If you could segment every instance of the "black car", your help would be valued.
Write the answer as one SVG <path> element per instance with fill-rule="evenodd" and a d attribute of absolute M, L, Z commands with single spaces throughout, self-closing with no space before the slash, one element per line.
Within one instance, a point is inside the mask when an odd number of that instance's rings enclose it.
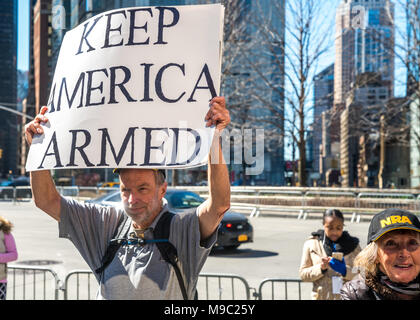
<path fill-rule="evenodd" d="M 227 211 L 223 218 L 218 231 L 218 238 L 215 246 L 227 249 L 233 249 L 239 247 L 242 243 L 253 242 L 253 228 L 246 217 L 243 214 L 230 211 Z M 190 191 L 168 188 L 165 197 L 168 202 L 169 210 L 175 213 L 183 212 L 188 209 L 197 207 L 205 200 L 196 193 Z M 107 206 L 117 206 L 121 205 L 121 196 L 119 191 L 115 191 L 91 200 L 86 200 L 87 203 L 94 203 Z"/>

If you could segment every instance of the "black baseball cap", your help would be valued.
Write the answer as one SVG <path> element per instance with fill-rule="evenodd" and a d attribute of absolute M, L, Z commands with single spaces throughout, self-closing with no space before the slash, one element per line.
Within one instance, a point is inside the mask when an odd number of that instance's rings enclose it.
<path fill-rule="evenodd" d="M 377 240 L 386 233 L 394 230 L 401 229 L 405 229 L 420 232 L 420 221 L 416 215 L 408 211 L 401 209 L 393 208 L 389 208 L 375 215 L 372 219 L 369 227 L 367 244 Z"/>
<path fill-rule="evenodd" d="M 166 173 L 164 169 L 151 169 L 156 171 L 157 171 L 157 172 L 162 174 L 165 180 L 166 178 Z M 112 173 L 119 174 L 121 169 L 125 169 L 123 168 L 116 168 L 112 171 L 114 172 Z"/>

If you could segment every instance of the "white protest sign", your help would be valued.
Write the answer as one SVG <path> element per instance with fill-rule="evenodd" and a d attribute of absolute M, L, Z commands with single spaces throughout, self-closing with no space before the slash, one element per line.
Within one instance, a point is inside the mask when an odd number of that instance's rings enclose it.
<path fill-rule="evenodd" d="M 219 93 L 221 64 L 224 8 L 219 4 L 169 7 L 138 7 L 118 9 L 98 14 L 66 33 L 61 46 L 50 94 L 47 115 L 49 121 L 44 127 L 44 135 L 35 135 L 28 156 L 25 170 L 32 171 L 50 169 L 136 167 L 186 168 L 206 164 L 215 128 L 206 128 L 205 116 L 209 108 L 209 101 Z"/>

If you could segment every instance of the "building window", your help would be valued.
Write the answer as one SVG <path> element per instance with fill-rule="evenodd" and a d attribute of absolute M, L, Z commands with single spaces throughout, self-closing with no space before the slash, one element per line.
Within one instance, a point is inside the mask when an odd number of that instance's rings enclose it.
<path fill-rule="evenodd" d="M 369 25 L 373 26 L 377 26 L 380 25 L 380 10 L 378 9 L 371 9 L 370 8 L 368 17 L 369 21 Z"/>

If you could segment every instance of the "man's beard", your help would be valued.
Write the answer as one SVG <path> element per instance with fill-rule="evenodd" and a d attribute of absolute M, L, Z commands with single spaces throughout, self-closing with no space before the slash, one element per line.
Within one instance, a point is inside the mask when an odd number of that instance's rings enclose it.
<path fill-rule="evenodd" d="M 147 227 L 152 223 L 154 219 L 159 213 L 161 211 L 162 205 L 154 205 L 150 208 L 149 209 L 147 205 L 143 206 L 136 206 L 132 208 L 130 208 L 128 204 L 124 204 L 124 209 L 127 215 L 135 222 L 137 226 L 142 227 Z M 159 200 L 154 200 L 155 203 L 155 201 L 159 202 Z M 141 209 L 140 213 L 137 211 Z"/>

